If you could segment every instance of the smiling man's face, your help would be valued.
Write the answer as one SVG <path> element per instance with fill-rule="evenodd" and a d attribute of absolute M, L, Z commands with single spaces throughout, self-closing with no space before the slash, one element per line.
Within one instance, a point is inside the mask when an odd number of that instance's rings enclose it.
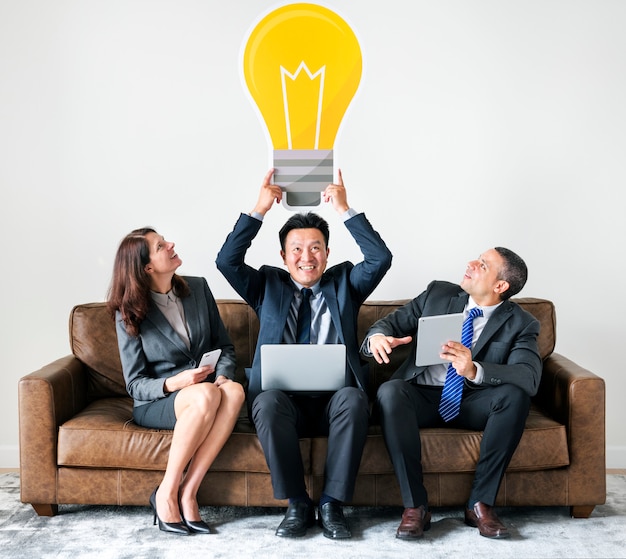
<path fill-rule="evenodd" d="M 285 250 L 281 252 L 281 256 L 292 278 L 297 282 L 305 287 L 310 287 L 318 282 L 326 268 L 329 251 L 325 244 L 324 236 L 320 230 L 315 228 L 308 228 L 304 229 L 292 229 L 287 235 L 285 242 Z"/>

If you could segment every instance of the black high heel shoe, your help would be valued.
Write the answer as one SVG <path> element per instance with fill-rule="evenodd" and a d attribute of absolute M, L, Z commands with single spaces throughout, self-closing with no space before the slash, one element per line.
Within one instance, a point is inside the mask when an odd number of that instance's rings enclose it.
<path fill-rule="evenodd" d="M 183 521 L 185 525 L 189 530 L 191 532 L 202 534 L 211 534 L 211 530 L 208 524 L 201 520 L 199 521 L 189 521 L 183 517 Z"/>
<path fill-rule="evenodd" d="M 158 488 L 157 486 L 151 495 L 149 501 L 154 513 L 153 524 L 156 525 L 158 518 L 158 525 L 160 530 L 166 532 L 181 535 L 190 535 L 191 532 L 187 525 L 183 522 L 168 523 L 161 520 L 157 513 L 156 502 L 156 493 Z"/>
<path fill-rule="evenodd" d="M 192 533 L 207 534 L 211 534 L 211 530 L 208 524 L 201 520 L 197 521 L 188 521 L 185 517 L 182 511 L 182 504 L 180 500 L 180 494 L 179 497 L 179 508 L 181 512 L 181 516 L 182 520 L 185 525 Z"/>

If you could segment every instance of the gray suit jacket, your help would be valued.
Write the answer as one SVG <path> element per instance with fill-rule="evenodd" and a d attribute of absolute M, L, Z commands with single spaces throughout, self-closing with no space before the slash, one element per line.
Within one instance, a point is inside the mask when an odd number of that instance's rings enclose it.
<path fill-rule="evenodd" d="M 500 305 L 489 319 L 472 350 L 473 360 L 481 364 L 484 370 L 484 378 L 481 386 L 466 380 L 466 386 L 476 389 L 508 383 L 518 386 L 531 396 L 536 395 L 541 377 L 542 365 L 537 346 L 537 337 L 539 333 L 539 322 L 529 313 L 523 310 L 519 305 L 507 300 Z M 418 327 L 418 319 L 422 316 L 427 316 L 462 312 L 470 296 L 459 285 L 440 281 L 433 281 L 422 294 L 394 312 L 373 324 L 368 331 L 360 351 L 365 355 L 370 356 L 367 346 L 367 339 L 376 332 L 395 337 L 413 336 L 409 357 L 402 363 L 392 377 L 412 381 L 427 368 L 415 366 L 416 348 L 416 334 Z"/>
<path fill-rule="evenodd" d="M 216 367 L 215 376 L 222 375 L 234 380 L 236 362 L 234 347 L 220 317 L 216 303 L 205 279 L 197 277 L 185 277 L 191 291 L 189 296 L 182 299 L 185 316 L 189 329 L 191 348 L 187 349 L 186 345 L 154 303 L 140 326 L 139 337 L 128 336 L 119 311 L 115 314 L 118 344 L 127 391 L 133 399 L 136 407 L 164 397 L 164 380 L 184 370 L 197 367 L 203 353 L 221 347 L 222 353 Z"/>

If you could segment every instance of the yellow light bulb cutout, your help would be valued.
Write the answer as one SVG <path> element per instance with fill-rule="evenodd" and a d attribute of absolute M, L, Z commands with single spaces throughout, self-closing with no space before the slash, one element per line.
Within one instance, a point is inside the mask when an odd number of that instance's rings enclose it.
<path fill-rule="evenodd" d="M 283 203 L 289 209 L 320 205 L 320 192 L 333 182 L 334 144 L 345 113 L 358 88 L 362 72 L 362 58 L 359 43 L 353 31 L 341 17 L 326 7 L 307 3 L 296 3 L 283 6 L 264 16 L 249 34 L 243 53 L 243 75 L 247 87 L 265 123 L 273 149 L 274 182 L 284 190 Z"/>

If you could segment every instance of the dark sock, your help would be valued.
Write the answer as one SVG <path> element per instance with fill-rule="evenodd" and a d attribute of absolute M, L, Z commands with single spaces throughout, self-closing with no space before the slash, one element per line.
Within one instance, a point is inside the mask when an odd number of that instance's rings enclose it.
<path fill-rule="evenodd" d="M 300 496 L 294 497 L 290 497 L 289 500 L 289 504 L 292 504 L 300 502 L 305 502 L 310 505 L 311 503 L 312 505 L 312 501 L 306 492 L 305 494 Z"/>
<path fill-rule="evenodd" d="M 319 503 L 320 507 L 329 502 L 339 502 L 338 500 L 330 496 L 325 493 L 323 493 L 320 498 L 320 499 Z"/>

